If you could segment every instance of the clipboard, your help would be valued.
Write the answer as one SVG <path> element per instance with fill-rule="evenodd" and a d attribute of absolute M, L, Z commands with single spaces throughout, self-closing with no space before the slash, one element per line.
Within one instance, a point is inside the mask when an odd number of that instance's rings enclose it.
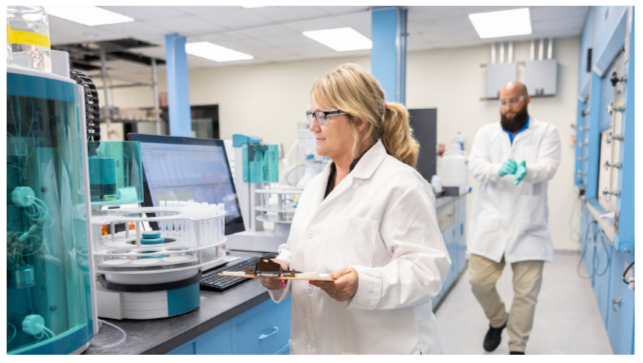
<path fill-rule="evenodd" d="M 305 273 L 295 273 L 295 276 L 286 275 L 278 276 L 256 275 L 252 274 L 248 274 L 244 271 L 222 271 L 224 272 L 217 274 L 221 276 L 238 277 L 250 278 L 254 279 L 261 278 L 266 278 L 280 280 L 291 280 L 314 281 L 334 281 L 329 274 L 319 274 L 315 272 Z"/>

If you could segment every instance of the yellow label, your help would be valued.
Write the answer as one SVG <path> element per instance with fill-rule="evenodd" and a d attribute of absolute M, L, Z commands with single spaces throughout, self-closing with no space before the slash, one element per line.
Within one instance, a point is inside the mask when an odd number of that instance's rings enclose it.
<path fill-rule="evenodd" d="M 8 43 L 13 44 L 23 44 L 43 47 L 50 48 L 50 38 L 47 36 L 30 32 L 18 30 L 10 30 L 8 24 Z"/>

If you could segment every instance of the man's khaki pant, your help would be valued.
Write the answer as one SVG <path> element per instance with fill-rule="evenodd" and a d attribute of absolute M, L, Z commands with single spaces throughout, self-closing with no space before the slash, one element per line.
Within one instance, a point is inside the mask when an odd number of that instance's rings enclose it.
<path fill-rule="evenodd" d="M 506 263 L 504 257 L 499 264 L 482 256 L 471 254 L 470 259 L 470 279 L 473 293 L 482 307 L 492 327 L 499 328 L 507 322 L 507 329 L 509 336 L 509 347 L 510 351 L 524 352 L 532 329 L 537 297 L 541 287 L 544 261 L 524 261 L 512 263 L 514 297 L 508 317 L 505 306 L 496 289 L 496 283 L 501 275 Z"/>

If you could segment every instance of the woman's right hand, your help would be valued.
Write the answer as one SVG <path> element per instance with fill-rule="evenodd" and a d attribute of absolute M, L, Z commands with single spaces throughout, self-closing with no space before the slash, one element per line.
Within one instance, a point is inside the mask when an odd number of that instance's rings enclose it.
<path fill-rule="evenodd" d="M 285 287 L 286 285 L 285 281 L 284 280 L 280 280 L 267 278 L 260 278 L 262 285 L 268 289 L 269 290 L 279 290 Z M 276 259 L 271 259 L 272 261 L 280 264 L 282 269 L 282 270 L 286 271 L 289 270 L 289 267 L 284 261 Z"/>

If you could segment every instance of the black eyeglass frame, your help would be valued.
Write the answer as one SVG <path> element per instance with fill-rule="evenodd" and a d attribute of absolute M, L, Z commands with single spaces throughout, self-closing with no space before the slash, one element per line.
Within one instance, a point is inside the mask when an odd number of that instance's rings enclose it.
<path fill-rule="evenodd" d="M 316 111 L 314 112 L 310 111 L 306 111 L 306 113 L 309 125 L 312 124 L 313 116 L 317 121 L 320 125 L 324 125 L 331 121 L 327 119 L 329 115 L 334 115 L 349 114 L 344 111 L 340 110 L 330 110 L 326 111 L 320 110 L 321 111 Z M 323 114 L 323 120 L 320 120 L 317 116 L 317 114 L 321 114 L 319 113 Z"/>

